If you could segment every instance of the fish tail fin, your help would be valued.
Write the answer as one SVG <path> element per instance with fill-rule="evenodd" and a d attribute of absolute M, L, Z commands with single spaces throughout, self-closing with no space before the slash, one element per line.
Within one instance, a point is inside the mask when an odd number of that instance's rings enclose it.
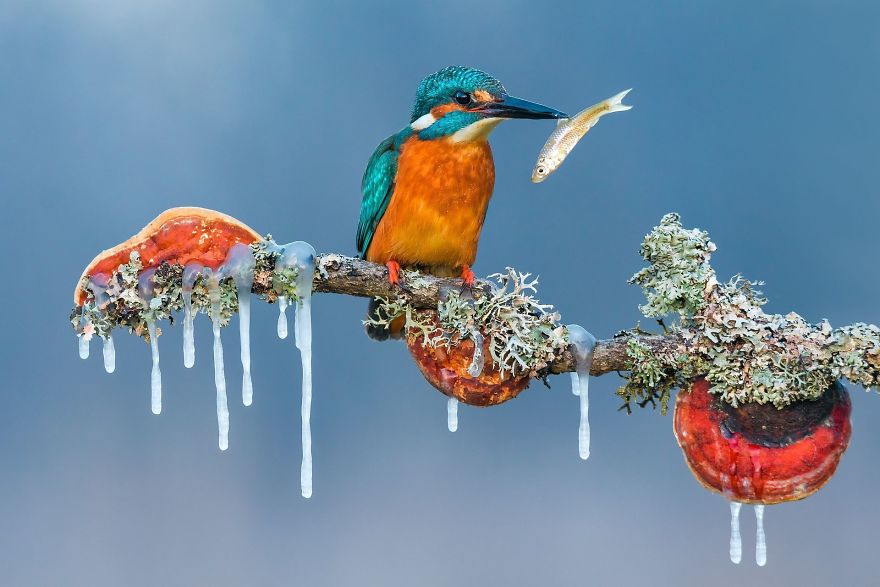
<path fill-rule="evenodd" d="M 608 113 L 615 112 L 630 110 L 633 106 L 622 104 L 622 101 L 626 95 L 630 92 L 632 88 L 630 88 L 615 95 L 607 100 L 608 106 Z"/>

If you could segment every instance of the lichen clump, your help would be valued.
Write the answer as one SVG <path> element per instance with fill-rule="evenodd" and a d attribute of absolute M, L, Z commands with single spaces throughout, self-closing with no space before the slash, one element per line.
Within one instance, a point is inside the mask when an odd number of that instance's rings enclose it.
<path fill-rule="evenodd" d="M 379 314 L 366 321 L 377 326 L 388 326 L 396 317 L 405 316 L 405 329 L 419 333 L 423 345 L 452 347 L 467 339 L 476 340 L 481 337 L 488 341 L 489 354 L 495 367 L 502 374 L 538 376 L 568 347 L 568 336 L 565 326 L 560 324 L 560 315 L 549 305 L 540 303 L 536 298 L 538 278 L 507 268 L 507 272 L 488 276 L 495 284 L 485 295 L 471 296 L 469 290 L 452 288 L 444 292 L 436 312 L 415 310 L 402 298 L 378 300 L 382 303 Z"/>
<path fill-rule="evenodd" d="M 619 395 L 627 402 L 659 397 L 665 403 L 670 389 L 682 386 L 697 375 L 704 375 L 712 386 L 710 391 L 734 406 L 752 401 L 782 407 L 799 400 L 817 399 L 835 380 L 843 377 L 866 387 L 880 387 L 880 329 L 873 325 L 857 324 L 833 330 L 826 320 L 812 325 L 794 312 L 785 315 L 764 313 L 762 307 L 767 301 L 749 280 L 736 276 L 727 283 L 719 284 L 709 262 L 715 247 L 704 231 L 683 229 L 678 214 L 668 214 L 644 240 L 640 254 L 651 264 L 634 275 L 629 282 L 642 286 L 648 302 L 639 308 L 645 316 L 660 319 L 673 315 L 670 333 L 679 335 L 682 341 L 680 351 L 667 356 L 658 356 L 634 339 L 628 346 L 631 371 Z"/>
<path fill-rule="evenodd" d="M 144 267 L 137 251 L 132 251 L 128 262 L 120 265 L 107 279 L 106 291 L 98 291 L 90 276 L 84 277 L 81 285 L 88 297 L 83 305 L 72 310 L 70 320 L 78 334 L 89 339 L 95 335 L 107 337 L 114 328 L 124 328 L 149 341 L 147 321 L 157 322 L 166 319 L 173 324 L 175 313 L 183 310 L 182 281 L 184 269 L 183 265 L 164 262 L 157 267 L 150 278 L 151 296 L 145 296 L 143 292 Z M 297 299 L 295 268 L 285 268 L 275 271 L 274 265 L 280 249 L 272 239 L 270 234 L 264 239 L 251 244 L 255 262 L 253 291 L 269 301 L 273 301 L 281 294 L 293 301 Z M 231 276 L 220 279 L 220 324 L 225 327 L 238 309 L 237 288 Z M 206 276 L 200 273 L 192 287 L 192 312 L 211 315 L 212 309 Z"/>

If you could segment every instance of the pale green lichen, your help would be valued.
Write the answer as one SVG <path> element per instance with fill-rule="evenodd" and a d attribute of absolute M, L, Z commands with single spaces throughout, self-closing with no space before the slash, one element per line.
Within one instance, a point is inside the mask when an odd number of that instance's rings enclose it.
<path fill-rule="evenodd" d="M 669 213 L 645 239 L 640 252 L 651 265 L 634 275 L 631 282 L 641 285 L 649 302 L 640 308 L 646 316 L 659 318 L 673 313 L 677 318 L 670 328 L 683 339 L 682 353 L 672 357 L 655 356 L 647 347 L 632 344 L 627 348 L 632 369 L 619 393 L 627 404 L 651 393 L 664 397 L 671 388 L 684 385 L 695 376 L 702 375 L 712 384 L 711 391 L 732 405 L 754 402 L 782 407 L 796 401 L 818 398 L 835 380 L 842 377 L 867 387 L 880 387 L 880 331 L 876 326 L 860 324 L 833 330 L 826 320 L 812 325 L 794 312 L 784 315 L 765 313 L 762 308 L 766 301 L 753 283 L 739 276 L 724 284 L 719 284 L 709 263 L 714 247 L 705 231 L 683 229 L 678 215 Z"/>
<path fill-rule="evenodd" d="M 87 299 L 81 308 L 75 308 L 71 314 L 71 320 L 77 332 L 88 337 L 93 333 L 105 338 L 113 328 L 126 328 L 131 332 L 149 341 L 147 321 L 159 322 L 166 319 L 173 324 L 175 314 L 183 309 L 183 301 L 181 293 L 183 266 L 175 264 L 163 263 L 157 267 L 152 277 L 153 296 L 148 302 L 139 289 L 139 276 L 142 270 L 142 264 L 137 251 L 132 251 L 129 262 L 119 266 L 109 279 L 105 297 L 99 300 L 95 295 L 89 277 L 84 278 L 81 285 L 87 293 Z M 238 311 L 237 289 L 230 278 L 220 282 L 220 322 L 222 326 L 227 325 L 232 315 Z M 211 307 L 206 280 L 200 276 L 193 286 L 192 303 L 194 313 L 201 312 L 211 315 Z"/>
<path fill-rule="evenodd" d="M 183 265 L 164 262 L 156 268 L 151 280 L 153 294 L 148 303 L 138 288 L 143 269 L 139 255 L 135 250 L 127 263 L 122 264 L 110 275 L 105 296 L 96 296 L 89 276 L 84 277 L 80 285 L 86 293 L 86 302 L 71 312 L 70 319 L 78 335 L 90 338 L 94 335 L 105 337 L 115 328 L 124 328 L 149 341 L 147 321 L 167 320 L 173 324 L 175 314 L 183 310 L 182 285 Z M 279 254 L 280 248 L 268 234 L 266 238 L 251 245 L 255 261 L 254 292 L 269 301 L 274 301 L 280 295 L 286 295 L 291 302 L 297 300 L 295 267 L 275 271 L 275 261 Z M 220 324 L 225 327 L 238 309 L 237 289 L 231 277 L 220 280 Z M 207 281 L 201 274 L 194 283 L 192 294 L 193 312 L 211 315 L 212 305 L 209 298 Z"/>
<path fill-rule="evenodd" d="M 659 226 L 645 238 L 640 250 L 641 256 L 651 264 L 634 275 L 629 281 L 641 286 L 648 302 L 639 308 L 646 317 L 662 317 L 674 312 L 683 318 L 701 312 L 706 304 L 704 289 L 715 282 L 715 274 L 709 263 L 710 257 L 715 248 L 707 233 L 698 229 L 684 230 L 681 226 L 679 216 L 673 213 L 665 215 Z"/>
<path fill-rule="evenodd" d="M 380 314 L 369 319 L 369 323 L 379 326 L 387 326 L 398 316 L 406 316 L 405 327 L 410 334 L 420 337 L 423 345 L 452 347 L 467 339 L 474 339 L 478 334 L 488 341 L 489 355 L 496 369 L 502 374 L 538 376 L 568 347 L 567 330 L 559 322 L 560 318 L 550 305 L 540 303 L 535 296 L 538 279 L 508 268 L 506 273 L 489 276 L 498 284 L 489 293 L 473 298 L 467 290 L 451 289 L 444 293 L 436 311 L 415 311 L 402 299 L 381 299 Z"/>

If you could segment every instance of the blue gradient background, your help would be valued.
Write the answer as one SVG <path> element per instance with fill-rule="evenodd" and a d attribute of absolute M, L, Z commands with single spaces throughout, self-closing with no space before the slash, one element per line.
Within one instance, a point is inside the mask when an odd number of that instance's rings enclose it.
<path fill-rule="evenodd" d="M 427 387 L 400 344 L 373 344 L 362 335 L 363 300 L 321 295 L 315 302 L 314 498 L 299 497 L 299 359 L 291 341 L 275 337 L 276 308 L 256 304 L 253 328 L 255 402 L 248 410 L 240 406 L 237 328 L 224 333 L 231 403 L 230 449 L 217 451 L 208 321 L 197 319 L 197 367 L 182 368 L 180 328 L 170 327 L 161 339 L 165 410 L 156 418 L 149 411 L 149 350 L 137 339 L 117 333 L 118 371 L 105 375 L 96 345 L 90 361 L 81 362 L 67 318 L 74 281 L 95 252 L 121 241 L 169 206 L 198 205 L 222 210 L 281 240 L 307 239 L 319 250 L 352 253 L 363 166 L 377 142 L 404 124 L 420 77 L 450 63 L 479 66 L 503 80 L 512 94 L 572 111 L 632 86 L 633 111 L 603 120 L 556 175 L 537 187 L 528 182 L 533 161 L 552 126 L 546 122 L 507 122 L 492 137 L 499 177 L 475 269 L 483 275 L 511 265 L 542 274 L 542 298 L 602 338 L 638 321 L 639 290 L 624 281 L 640 267 L 639 240 L 669 210 L 710 231 L 719 248 L 714 261 L 721 277 L 740 271 L 765 281 L 773 312 L 797 311 L 810 320 L 878 322 L 877 234 L 880 136 L 874 105 L 880 92 L 880 10 L 875 3 L 835 2 L 475 2 L 460 4 L 152 1 L 0 2 L 0 225 L 4 304 L 0 425 L 0 585 L 612 585 L 877 584 L 876 544 L 880 400 L 854 388 L 854 439 L 836 477 L 818 496 L 767 510 L 769 565 L 754 567 L 754 516 L 744 510 L 744 564 L 727 561 L 728 506 L 690 477 L 671 432 L 671 417 L 645 410 L 628 417 L 616 412 L 615 376 L 592 381 L 593 456 L 585 464 L 577 458 L 577 403 L 564 376 L 494 410 L 462 408 L 458 433 L 445 431 L 445 398 Z"/>

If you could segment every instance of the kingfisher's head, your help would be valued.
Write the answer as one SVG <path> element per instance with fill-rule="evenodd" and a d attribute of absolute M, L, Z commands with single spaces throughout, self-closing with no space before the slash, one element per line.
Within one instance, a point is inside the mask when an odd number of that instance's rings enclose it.
<path fill-rule="evenodd" d="M 568 117 L 564 113 L 542 105 L 509 96 L 504 87 L 498 80 L 480 70 L 459 66 L 450 66 L 430 75 L 421 81 L 418 88 L 411 118 L 411 127 L 423 140 L 450 136 L 454 140 L 476 140 L 485 139 L 498 123 L 511 118 L 536 119 L 555 119 Z"/>

